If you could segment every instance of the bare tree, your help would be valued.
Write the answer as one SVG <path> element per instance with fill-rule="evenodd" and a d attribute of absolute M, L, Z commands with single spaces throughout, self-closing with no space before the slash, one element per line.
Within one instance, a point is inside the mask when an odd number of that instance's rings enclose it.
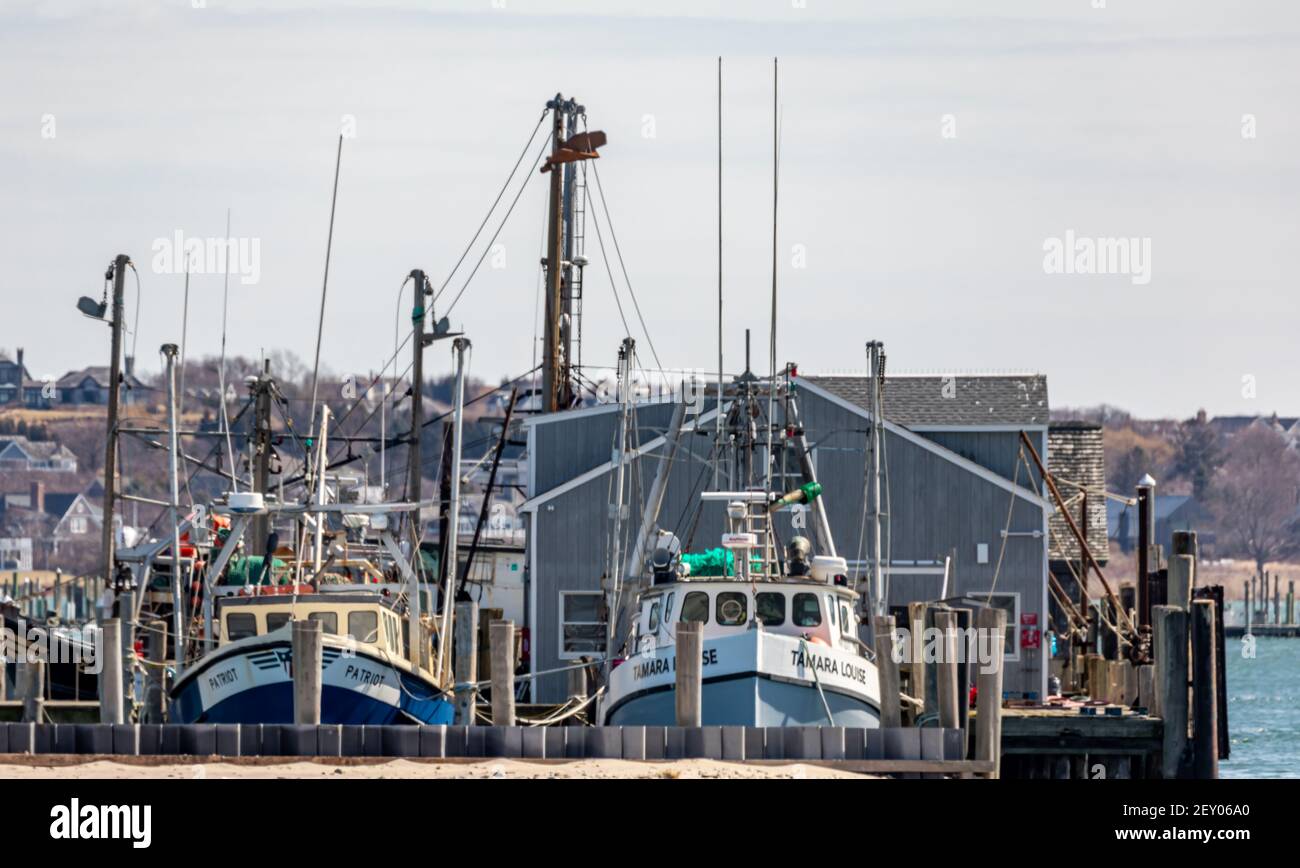
<path fill-rule="evenodd" d="M 1289 554 L 1294 545 L 1297 503 L 1300 490 L 1300 458 L 1275 431 L 1262 426 L 1251 426 L 1236 434 L 1230 441 L 1225 461 L 1217 476 L 1212 503 L 1219 522 L 1221 537 L 1233 549 L 1251 558 L 1261 573 L 1267 563 Z"/>

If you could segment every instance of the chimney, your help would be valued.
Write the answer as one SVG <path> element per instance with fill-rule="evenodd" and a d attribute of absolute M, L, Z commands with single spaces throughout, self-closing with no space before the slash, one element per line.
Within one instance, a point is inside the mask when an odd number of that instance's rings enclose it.
<path fill-rule="evenodd" d="M 20 377 L 26 377 L 24 366 L 24 350 L 22 347 L 18 347 L 16 351 L 16 359 Z"/>
<path fill-rule="evenodd" d="M 133 376 L 134 362 L 134 355 L 126 355 L 124 360 L 125 362 L 125 375 L 128 379 Z"/>
<path fill-rule="evenodd" d="M 44 513 L 45 509 L 45 483 L 39 481 L 30 483 L 30 509 L 36 512 Z"/>

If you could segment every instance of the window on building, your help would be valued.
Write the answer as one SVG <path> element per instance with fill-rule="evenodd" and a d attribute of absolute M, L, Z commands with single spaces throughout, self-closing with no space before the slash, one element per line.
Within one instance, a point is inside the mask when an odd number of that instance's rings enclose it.
<path fill-rule="evenodd" d="M 792 617 L 794 625 L 802 627 L 813 627 L 820 626 L 822 622 L 822 616 L 818 599 L 814 593 L 798 593 L 793 596 Z"/>
<path fill-rule="evenodd" d="M 706 592 L 698 591 L 692 591 L 685 595 L 681 611 L 680 621 L 689 622 L 707 623 L 709 614 L 709 597 Z"/>
<path fill-rule="evenodd" d="M 602 655 L 605 651 L 607 642 L 607 626 L 601 615 L 603 604 L 603 594 L 596 592 L 561 592 L 560 659 L 574 659 L 584 656 Z"/>
<path fill-rule="evenodd" d="M 995 593 L 988 597 L 987 605 L 1004 610 L 1006 614 L 1006 630 L 1004 638 L 1004 659 L 1015 660 L 1019 658 L 1019 644 L 1017 640 L 1019 616 L 1019 593 Z M 982 593 L 978 597 L 985 597 Z"/>
<path fill-rule="evenodd" d="M 78 516 L 70 518 L 69 527 L 70 533 L 79 535 L 87 533 L 87 521 L 85 517 Z"/>
<path fill-rule="evenodd" d="M 760 592 L 755 595 L 755 610 L 757 618 L 766 626 L 772 627 L 781 625 L 785 622 L 786 614 L 786 598 L 784 594 L 779 592 Z"/>
<path fill-rule="evenodd" d="M 372 611 L 359 610 L 350 612 L 348 616 L 348 633 L 356 641 L 372 644 L 377 642 L 378 634 L 378 617 L 376 612 Z"/>
<path fill-rule="evenodd" d="M 747 619 L 747 595 L 741 592 L 720 592 L 716 598 L 716 619 L 718 624 L 724 626 L 734 626 L 744 624 Z"/>
<path fill-rule="evenodd" d="M 226 641 L 233 641 L 257 635 L 257 626 L 255 614 L 247 613 L 230 613 L 226 619 Z"/>
<path fill-rule="evenodd" d="M 313 612 L 308 615 L 309 620 L 317 622 L 321 624 L 321 629 L 323 633 L 337 634 L 338 630 L 338 615 L 334 612 Z"/>

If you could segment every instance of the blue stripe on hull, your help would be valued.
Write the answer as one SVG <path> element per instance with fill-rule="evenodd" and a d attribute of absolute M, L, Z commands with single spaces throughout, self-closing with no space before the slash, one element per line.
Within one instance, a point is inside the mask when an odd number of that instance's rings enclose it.
<path fill-rule="evenodd" d="M 817 688 L 750 675 L 704 683 L 702 695 L 702 724 L 707 725 L 781 726 L 830 725 Z M 671 726 L 676 724 L 675 691 L 670 688 L 645 693 L 632 698 L 614 710 L 607 721 L 608 725 L 642 725 Z M 879 711 L 867 702 L 839 692 L 826 691 L 825 696 L 835 726 L 879 728 Z"/>
<path fill-rule="evenodd" d="M 431 695 L 428 686 L 403 676 L 403 689 L 399 707 L 375 699 L 356 691 L 328 685 L 322 685 L 321 719 L 324 724 L 377 725 L 418 722 L 424 724 L 452 724 L 454 717 L 454 705 L 441 697 L 417 698 Z M 172 720 L 183 723 L 294 723 L 292 681 L 249 688 L 203 711 L 197 685 L 194 681 L 172 699 Z"/>

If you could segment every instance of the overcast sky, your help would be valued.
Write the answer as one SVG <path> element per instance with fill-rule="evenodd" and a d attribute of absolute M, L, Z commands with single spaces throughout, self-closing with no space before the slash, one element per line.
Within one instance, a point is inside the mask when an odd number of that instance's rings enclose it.
<path fill-rule="evenodd" d="M 863 369 L 865 340 L 884 339 L 892 371 L 1042 371 L 1054 407 L 1111 403 L 1145 416 L 1300 411 L 1300 354 L 1294 256 L 1300 234 L 1300 8 L 1293 2 L 1087 0 L 871 3 L 789 0 L 658 2 L 187 0 L 6 0 L 0 8 L 0 253 L 4 254 L 0 349 L 22 347 L 37 378 L 107 360 L 107 330 L 73 310 L 78 295 L 99 296 L 105 264 L 123 251 L 140 267 L 142 307 L 137 350 L 142 368 L 157 369 L 159 344 L 180 340 L 183 277 L 154 271 L 154 239 L 222 236 L 228 207 L 234 236 L 258 242 L 261 276 L 254 286 L 231 279 L 228 353 L 250 355 L 285 347 L 310 360 L 315 339 L 337 136 L 346 115 L 356 123 L 344 145 L 322 356 L 333 371 L 378 369 L 391 353 L 399 283 L 416 266 L 440 285 L 489 207 L 550 96 L 575 94 L 610 140 L 598 165 L 618 238 L 656 352 L 666 368 L 716 367 L 716 56 L 724 59 L 724 266 L 727 370 L 741 366 L 744 328 L 753 328 L 756 366 L 765 370 L 771 275 L 771 57 L 781 58 L 780 356 L 813 373 Z M 546 176 L 533 175 L 491 256 L 450 315 L 474 340 L 473 372 L 490 380 L 531 367 Z M 1071 230 L 1078 239 L 1136 238 L 1150 247 L 1148 274 L 1047 274 L 1044 247 Z M 612 365 L 623 330 L 591 225 L 583 361 Z M 192 278 L 189 353 L 217 353 L 220 339 L 222 277 Z M 450 354 L 439 344 L 428 365 L 446 371 Z M 643 360 L 652 357 L 629 307 Z"/>

